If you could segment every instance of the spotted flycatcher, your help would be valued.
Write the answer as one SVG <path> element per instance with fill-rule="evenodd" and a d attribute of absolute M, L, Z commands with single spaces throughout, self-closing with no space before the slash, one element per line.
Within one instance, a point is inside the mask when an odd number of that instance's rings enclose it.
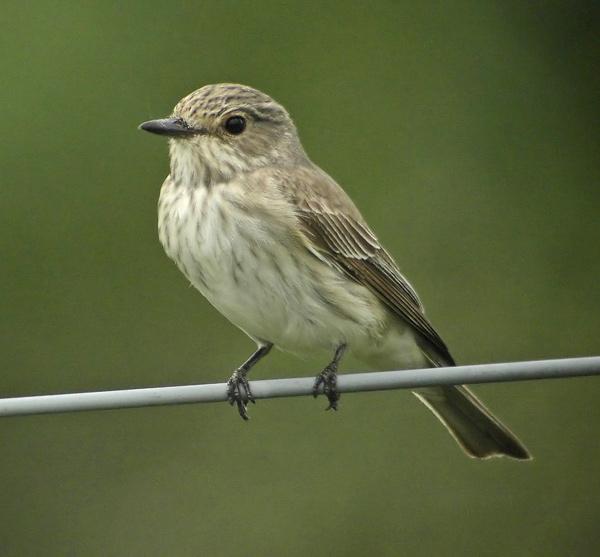
<path fill-rule="evenodd" d="M 342 188 L 307 157 L 288 112 L 269 96 L 253 88 L 235 84 L 207 85 L 180 100 L 169 118 L 144 122 L 140 129 L 169 137 L 170 172 L 162 186 L 158 207 L 159 238 L 168 256 L 211 304 L 255 341 L 258 349 L 228 379 L 228 398 L 237 407 L 241 416 L 247 420 L 247 402 L 254 402 L 247 378 L 248 371 L 275 346 L 295 354 L 327 350 L 329 363 L 315 378 L 314 393 L 324 390 L 330 408 L 337 409 L 336 371 L 346 350 L 377 370 L 455 365 L 447 347 L 426 317 L 419 297 Z M 443 386 L 418 390 L 415 394 L 439 419 L 469 456 L 479 458 L 502 456 L 529 460 L 527 448 L 465 386 Z"/>

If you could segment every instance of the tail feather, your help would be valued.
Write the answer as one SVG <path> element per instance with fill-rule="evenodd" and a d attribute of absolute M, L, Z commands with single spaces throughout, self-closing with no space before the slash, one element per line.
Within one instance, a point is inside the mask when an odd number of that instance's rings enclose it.
<path fill-rule="evenodd" d="M 491 413 L 475 395 L 464 386 L 445 386 L 424 389 L 414 393 L 441 421 L 469 457 L 484 459 L 499 456 L 505 456 L 520 460 L 529 460 L 533 457 L 519 439 L 497 418 Z"/>

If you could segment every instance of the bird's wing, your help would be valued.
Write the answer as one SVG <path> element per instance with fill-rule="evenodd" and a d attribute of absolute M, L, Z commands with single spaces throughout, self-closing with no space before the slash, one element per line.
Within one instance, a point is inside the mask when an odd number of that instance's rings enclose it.
<path fill-rule="evenodd" d="M 415 291 L 400 271 L 392 258 L 381 245 L 345 192 L 336 183 L 334 192 L 332 183 L 327 185 L 324 193 L 321 188 L 314 189 L 307 195 L 301 195 L 295 199 L 296 211 L 305 235 L 309 240 L 308 246 L 318 257 L 340 269 L 353 280 L 367 287 L 395 314 L 414 328 L 419 334 L 420 345 L 426 355 L 436 365 L 453 365 L 454 361 L 443 341 L 424 315 L 422 305 Z M 335 193 L 334 202 L 330 202 L 331 197 L 328 193 Z"/>

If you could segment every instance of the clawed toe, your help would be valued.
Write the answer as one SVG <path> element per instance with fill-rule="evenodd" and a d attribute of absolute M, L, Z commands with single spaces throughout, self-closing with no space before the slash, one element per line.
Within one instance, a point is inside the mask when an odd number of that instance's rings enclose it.
<path fill-rule="evenodd" d="M 315 378 L 313 389 L 313 395 L 315 398 L 319 395 L 321 384 L 323 387 L 323 393 L 327 397 L 329 404 L 326 410 L 331 410 L 329 409 L 337 410 L 340 396 L 337 390 L 337 376 L 335 367 L 329 365 Z"/>
<path fill-rule="evenodd" d="M 252 394 L 249 383 L 244 372 L 238 368 L 232 375 L 227 384 L 227 395 L 230 406 L 236 404 L 239 413 L 243 420 L 248 420 L 249 416 L 247 412 L 247 406 L 248 402 L 256 403 Z"/>

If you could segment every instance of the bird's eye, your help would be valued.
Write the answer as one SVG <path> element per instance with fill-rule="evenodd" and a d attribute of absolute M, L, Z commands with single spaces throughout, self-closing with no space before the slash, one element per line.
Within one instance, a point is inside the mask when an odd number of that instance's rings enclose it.
<path fill-rule="evenodd" d="M 224 126 L 227 132 L 233 135 L 237 135 L 241 134 L 244 130 L 246 126 L 246 122 L 244 118 L 240 116 L 233 116 L 227 119 Z"/>

